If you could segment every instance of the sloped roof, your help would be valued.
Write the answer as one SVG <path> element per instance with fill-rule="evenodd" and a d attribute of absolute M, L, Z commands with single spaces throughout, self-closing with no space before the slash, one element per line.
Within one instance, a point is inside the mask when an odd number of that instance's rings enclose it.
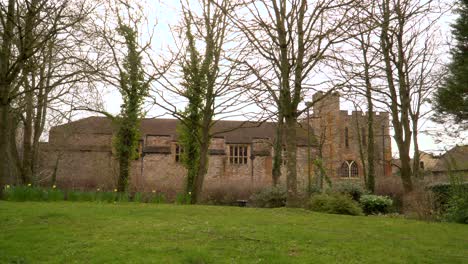
<path fill-rule="evenodd" d="M 256 139 L 267 139 L 274 140 L 276 132 L 276 123 L 272 122 L 259 122 L 241 121 L 219 120 L 214 123 L 212 130 L 214 137 L 220 137 L 224 138 L 226 143 L 249 143 Z M 51 128 L 50 134 L 66 132 L 76 134 L 112 134 L 115 128 L 111 120 L 106 117 L 93 116 Z M 175 119 L 157 118 L 152 119 L 145 119 L 141 120 L 141 124 L 140 131 L 142 136 L 147 135 L 168 135 L 177 140 L 178 136 L 176 130 L 179 120 Z M 296 129 L 298 140 L 298 145 L 307 145 L 307 130 L 306 125 L 298 125 Z"/>
<path fill-rule="evenodd" d="M 440 157 L 432 170 L 435 171 L 446 171 L 450 170 L 457 171 L 461 171 L 468 170 L 468 145 L 461 146 L 456 146 L 445 153 Z"/>

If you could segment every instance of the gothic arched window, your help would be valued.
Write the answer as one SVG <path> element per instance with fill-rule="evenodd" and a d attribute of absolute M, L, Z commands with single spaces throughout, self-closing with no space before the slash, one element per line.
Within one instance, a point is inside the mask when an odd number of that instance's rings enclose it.
<path fill-rule="evenodd" d="M 359 176 L 358 172 L 358 168 L 356 162 L 352 160 L 348 160 L 343 162 L 339 170 L 339 175 L 340 177 L 349 178 L 355 178 Z"/>

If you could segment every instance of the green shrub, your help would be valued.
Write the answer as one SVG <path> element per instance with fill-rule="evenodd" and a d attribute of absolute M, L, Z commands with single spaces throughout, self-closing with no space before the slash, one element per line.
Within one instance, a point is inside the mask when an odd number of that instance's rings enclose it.
<path fill-rule="evenodd" d="M 175 203 L 178 204 L 190 204 L 191 199 L 191 195 L 189 194 L 182 193 L 178 193 L 176 196 Z"/>
<path fill-rule="evenodd" d="M 130 200 L 129 194 L 127 193 L 117 193 L 115 201 L 116 200 L 118 202 L 129 202 Z"/>
<path fill-rule="evenodd" d="M 95 193 L 95 200 L 101 202 L 114 202 L 116 201 L 118 197 L 118 193 L 114 191 L 115 192 L 107 192 L 101 191 Z"/>
<path fill-rule="evenodd" d="M 44 193 L 44 200 L 49 201 L 63 201 L 65 198 L 64 192 L 60 190 L 53 188 L 54 189 L 45 190 Z"/>
<path fill-rule="evenodd" d="M 341 182 L 337 184 L 333 188 L 336 192 L 350 196 L 353 200 L 358 201 L 360 200 L 361 196 L 367 193 L 363 186 L 359 184 L 351 182 Z"/>
<path fill-rule="evenodd" d="M 459 180 L 453 179 L 452 180 L 453 183 L 442 183 L 433 185 L 428 187 L 428 189 L 432 191 L 435 195 L 436 201 L 438 206 L 442 207 L 442 208 L 447 206 L 452 196 L 454 190 L 453 189 L 452 185 L 455 185 L 456 187 L 457 192 L 461 193 L 468 192 L 468 183 L 461 183 L 457 181 Z"/>
<path fill-rule="evenodd" d="M 468 195 L 466 194 L 464 195 L 455 195 L 450 198 L 445 216 L 445 219 L 450 222 L 462 223 L 463 224 L 468 224 Z"/>
<path fill-rule="evenodd" d="M 15 186 L 8 186 L 10 185 L 5 186 L 4 193 L 4 199 L 10 201 L 43 201 L 46 196 L 44 190 L 38 187 L 32 186 L 30 184 L 26 186 L 21 185 Z"/>
<path fill-rule="evenodd" d="M 361 206 L 365 214 L 377 214 L 381 213 L 383 214 L 388 213 L 393 203 L 392 199 L 389 198 L 385 196 L 373 195 L 363 195 L 360 199 Z"/>
<path fill-rule="evenodd" d="M 159 203 L 164 203 L 166 202 L 166 198 L 164 194 L 160 193 L 152 193 L 149 195 L 148 202 L 152 203 L 161 204 Z"/>
<path fill-rule="evenodd" d="M 256 207 L 269 208 L 282 207 L 286 205 L 287 194 L 285 188 L 277 186 L 278 187 L 268 187 L 261 190 L 253 194 L 250 198 L 251 204 Z"/>
<path fill-rule="evenodd" d="M 462 178 L 455 175 L 451 175 L 451 181 L 449 191 L 449 195 L 446 207 L 446 210 L 444 218 L 448 221 L 453 222 L 468 224 L 468 183 L 463 183 Z"/>
<path fill-rule="evenodd" d="M 362 215 L 362 209 L 358 206 L 360 205 L 349 196 L 343 194 L 335 193 L 331 194 L 317 194 L 312 196 L 309 203 L 309 209 L 313 211 L 328 213 L 333 214 L 356 215 Z"/>
<path fill-rule="evenodd" d="M 144 202 L 144 198 L 142 193 L 138 192 L 137 192 L 135 193 L 134 193 L 132 201 L 135 202 L 141 203 Z"/>

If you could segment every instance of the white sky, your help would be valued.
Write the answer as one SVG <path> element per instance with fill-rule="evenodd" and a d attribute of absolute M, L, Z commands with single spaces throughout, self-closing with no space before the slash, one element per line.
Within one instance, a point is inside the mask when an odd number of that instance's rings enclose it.
<path fill-rule="evenodd" d="M 145 11 L 148 15 L 149 24 L 151 25 L 157 21 L 156 31 L 152 43 L 153 51 L 154 49 L 159 56 L 170 49 L 174 49 L 174 38 L 170 28 L 179 23 L 180 19 L 179 13 L 180 13 L 179 1 L 156 1 L 152 0 L 145 4 Z M 454 138 L 437 136 L 432 136 L 424 132 L 428 131 L 434 133 L 438 131 L 441 132 L 444 130 L 444 125 L 437 124 L 423 119 L 419 138 L 420 150 L 428 152 L 439 153 L 450 148 L 455 144 L 468 144 L 468 135 L 467 131 L 462 132 L 458 138 Z M 119 112 L 121 101 L 118 91 L 108 88 L 103 91 L 103 96 L 105 107 L 107 111 L 116 114 Z M 442 30 L 447 34 L 450 30 L 449 24 L 453 22 L 455 17 L 453 14 L 447 14 L 442 19 Z M 155 105 L 149 113 L 149 117 L 161 116 L 170 117 L 162 109 L 158 109 Z M 353 110 L 353 105 L 342 100 L 341 107 L 342 110 Z M 394 155 L 398 152 L 395 142 L 393 140 L 392 148 Z M 440 47 L 446 50 L 447 47 Z M 143 34 L 143 38 L 148 35 Z M 449 33 L 446 37 L 449 38 Z"/>

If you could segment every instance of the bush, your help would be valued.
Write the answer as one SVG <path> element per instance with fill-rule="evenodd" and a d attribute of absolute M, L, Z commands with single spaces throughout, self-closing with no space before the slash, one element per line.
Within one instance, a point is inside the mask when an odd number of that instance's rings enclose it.
<path fill-rule="evenodd" d="M 176 196 L 175 203 L 178 204 L 190 204 L 191 200 L 191 195 L 189 194 L 182 193 L 178 193 Z"/>
<path fill-rule="evenodd" d="M 435 196 L 433 192 L 428 191 L 424 188 L 415 188 L 413 191 L 405 195 L 402 201 L 402 210 L 405 215 L 410 218 L 414 218 L 420 220 L 424 220 L 431 221 L 440 219 L 439 206 L 438 208 Z"/>
<path fill-rule="evenodd" d="M 55 186 L 53 189 L 45 190 L 44 193 L 44 200 L 49 201 L 63 201 L 65 198 L 64 192 L 60 190 L 56 189 L 55 190 Z"/>
<path fill-rule="evenodd" d="M 166 198 L 164 194 L 162 193 L 152 193 L 149 195 L 148 202 L 150 203 L 154 203 L 158 204 L 167 202 L 166 201 Z"/>
<path fill-rule="evenodd" d="M 93 193 L 89 192 L 75 191 L 68 191 L 67 193 L 66 200 L 71 201 L 76 201 L 87 202 L 94 201 L 96 200 L 96 196 L 94 192 Z"/>
<path fill-rule="evenodd" d="M 269 208 L 282 207 L 286 205 L 287 194 L 285 189 L 281 187 L 269 187 L 261 190 L 253 194 L 250 198 L 252 205 L 256 207 Z"/>
<path fill-rule="evenodd" d="M 451 176 L 450 190 L 446 209 L 445 218 L 447 221 L 460 223 L 464 224 L 468 224 L 468 183 L 462 183 L 460 178 L 455 176 Z"/>
<path fill-rule="evenodd" d="M 357 183 L 349 182 L 342 182 L 335 185 L 334 190 L 339 193 L 351 196 L 353 200 L 358 201 L 359 201 L 362 195 L 367 193 L 363 186 Z"/>
<path fill-rule="evenodd" d="M 394 204 L 393 207 L 399 212 L 403 212 L 404 198 L 405 194 L 401 180 L 401 178 L 397 176 L 392 176 L 388 177 L 377 177 L 376 179 L 375 194 L 380 195 L 386 196 L 392 198 Z M 414 186 L 418 186 L 421 184 L 414 182 Z"/>
<path fill-rule="evenodd" d="M 144 198 L 142 193 L 141 192 L 137 192 L 135 193 L 134 193 L 132 201 L 135 202 L 141 203 L 144 202 Z"/>
<path fill-rule="evenodd" d="M 436 201 L 438 205 L 439 206 L 443 207 L 447 206 L 452 196 L 454 190 L 452 186 L 452 185 L 456 186 L 456 191 L 460 193 L 468 192 L 468 183 L 460 183 L 454 182 L 452 183 L 442 183 L 429 186 L 428 189 L 432 191 L 434 193 Z"/>
<path fill-rule="evenodd" d="M 337 193 L 333 193 L 331 194 L 318 194 L 311 197 L 309 204 L 309 209 L 313 211 L 328 213 L 333 214 L 356 215 L 362 215 L 362 209 L 358 206 L 360 205 L 349 196 Z"/>
<path fill-rule="evenodd" d="M 391 207 L 393 204 L 393 200 L 385 196 L 373 195 L 363 195 L 360 199 L 360 203 L 363 210 L 365 214 L 377 214 L 381 213 L 384 214 L 389 212 Z"/>
<path fill-rule="evenodd" d="M 10 185 L 5 186 L 4 193 L 4 199 L 10 201 L 17 201 L 21 202 L 26 201 L 43 201 L 46 196 L 45 191 L 42 189 L 38 187 L 32 186 L 30 184 L 26 186 L 18 185 L 20 186 L 8 186 Z"/>

